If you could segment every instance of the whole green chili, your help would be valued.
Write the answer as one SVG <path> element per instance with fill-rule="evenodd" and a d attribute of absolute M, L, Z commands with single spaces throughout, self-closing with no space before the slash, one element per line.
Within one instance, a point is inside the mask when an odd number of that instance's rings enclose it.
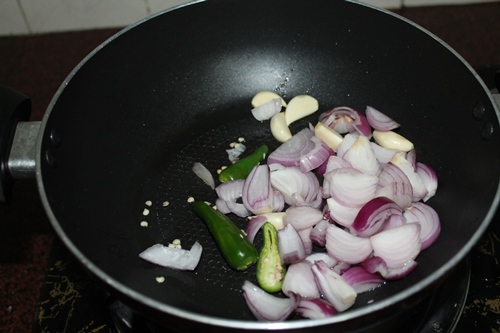
<path fill-rule="evenodd" d="M 215 241 L 224 259 L 232 269 L 239 271 L 245 270 L 258 261 L 258 252 L 254 245 L 250 242 L 242 230 L 236 226 L 232 220 L 227 216 L 219 211 L 214 209 L 209 205 L 201 201 L 193 202 L 193 210 L 204 222 Z"/>
<path fill-rule="evenodd" d="M 219 174 L 219 181 L 225 182 L 237 179 L 244 179 L 248 176 L 252 169 L 262 161 L 265 157 L 268 151 L 268 147 L 265 145 L 263 145 L 258 148 L 250 155 L 241 159 L 233 164 L 229 166 L 225 169 Z"/>

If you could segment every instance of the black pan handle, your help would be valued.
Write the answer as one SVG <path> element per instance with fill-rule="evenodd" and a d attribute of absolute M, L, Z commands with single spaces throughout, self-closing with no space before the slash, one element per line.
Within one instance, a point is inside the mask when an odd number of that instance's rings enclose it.
<path fill-rule="evenodd" d="M 31 112 L 31 100 L 22 94 L 10 88 L 0 85 L 0 203 L 4 204 L 10 202 L 12 195 L 12 190 L 14 179 L 10 174 L 8 164 L 10 152 L 17 125 L 19 121 L 26 121 L 29 119 Z"/>

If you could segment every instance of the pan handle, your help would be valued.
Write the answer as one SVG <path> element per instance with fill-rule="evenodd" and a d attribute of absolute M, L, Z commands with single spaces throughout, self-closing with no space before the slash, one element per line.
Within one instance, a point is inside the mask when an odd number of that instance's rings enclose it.
<path fill-rule="evenodd" d="M 31 100 L 22 94 L 10 88 L 0 85 L 0 203 L 6 204 L 11 200 L 13 183 L 15 179 L 10 171 L 9 164 L 9 158 L 17 127 L 19 122 L 28 121 L 31 113 Z"/>

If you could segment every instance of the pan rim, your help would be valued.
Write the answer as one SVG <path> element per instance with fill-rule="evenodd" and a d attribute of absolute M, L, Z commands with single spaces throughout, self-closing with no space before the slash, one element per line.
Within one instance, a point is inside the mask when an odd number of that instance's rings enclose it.
<path fill-rule="evenodd" d="M 121 30 L 98 46 L 90 53 L 73 69 L 60 86 L 51 100 L 42 120 L 37 140 L 36 169 L 36 180 L 42 203 L 53 228 L 65 245 L 81 264 L 100 280 L 123 295 L 143 305 L 167 314 L 195 322 L 228 328 L 241 329 L 244 322 L 244 329 L 267 330 L 277 330 L 306 328 L 329 325 L 350 320 L 385 309 L 431 287 L 433 283 L 443 278 L 451 271 L 465 258 L 487 229 L 497 210 L 500 200 L 500 181 L 497 187 L 493 201 L 485 217 L 477 229 L 462 249 L 456 253 L 453 257 L 437 270 L 411 287 L 404 290 L 384 300 L 365 305 L 360 308 L 345 312 L 329 318 L 312 320 L 308 319 L 272 323 L 219 318 L 185 310 L 163 303 L 136 291 L 128 287 L 111 276 L 88 259 L 75 245 L 67 235 L 59 223 L 52 209 L 43 183 L 41 166 L 43 157 L 41 150 L 42 142 L 48 120 L 55 104 L 72 78 L 85 64 L 91 58 L 104 47 L 112 41 L 128 31 L 155 17 L 180 8 L 206 2 L 206 0 L 197 0 L 167 9 L 145 18 Z M 393 12 L 371 5 L 352 0 L 345 0 L 356 5 L 364 6 L 397 18 L 424 32 L 445 47 L 467 67 L 484 89 L 494 108 L 498 120 L 500 120 L 500 111 L 487 87 L 473 68 L 465 59 L 446 43 L 429 31 L 417 24 Z"/>

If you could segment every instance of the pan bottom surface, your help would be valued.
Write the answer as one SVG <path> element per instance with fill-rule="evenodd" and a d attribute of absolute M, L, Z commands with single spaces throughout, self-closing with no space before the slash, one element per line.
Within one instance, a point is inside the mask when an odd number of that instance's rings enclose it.
<path fill-rule="evenodd" d="M 376 323 L 365 330 L 357 330 L 352 333 L 377 332 L 383 332 L 387 333 L 396 332 L 421 333 L 450 333 L 454 332 L 464 308 L 470 283 L 471 273 L 470 255 L 456 268 L 452 275 L 441 286 L 415 306 L 403 312 L 392 321 Z M 183 331 L 165 324 L 158 324 L 138 314 L 117 299 L 109 299 L 107 305 L 109 313 L 118 332 L 168 333 L 183 333 Z"/>

